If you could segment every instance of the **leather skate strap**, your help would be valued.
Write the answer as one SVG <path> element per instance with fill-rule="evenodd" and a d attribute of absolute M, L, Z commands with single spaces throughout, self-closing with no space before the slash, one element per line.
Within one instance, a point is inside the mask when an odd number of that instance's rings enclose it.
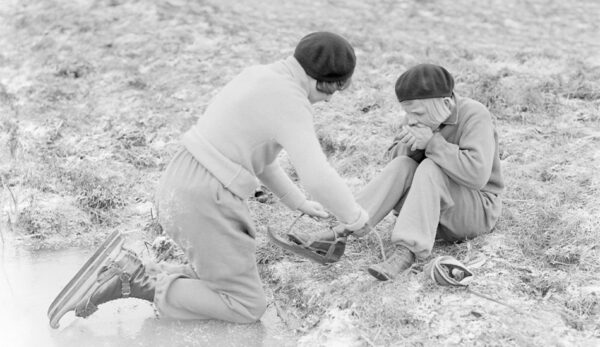
<path fill-rule="evenodd" d="M 467 287 L 473 278 L 473 273 L 463 264 L 452 256 L 439 256 L 424 266 L 423 272 L 436 283 L 443 286 L 450 286 Z"/>
<path fill-rule="evenodd" d="M 119 277 L 121 281 L 121 293 L 124 298 L 126 298 L 130 296 L 131 292 L 131 288 L 130 281 L 131 277 L 128 273 L 121 270 L 121 272 L 119 275 Z"/>

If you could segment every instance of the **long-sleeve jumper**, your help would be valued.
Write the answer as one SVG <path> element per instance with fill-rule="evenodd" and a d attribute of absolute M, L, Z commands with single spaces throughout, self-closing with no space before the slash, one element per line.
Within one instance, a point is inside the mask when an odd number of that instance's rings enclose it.
<path fill-rule="evenodd" d="M 253 322 L 264 313 L 266 303 L 255 261 L 255 229 L 244 199 L 253 194 L 259 179 L 291 209 L 299 208 L 306 198 L 279 165 L 277 158 L 281 150 L 285 149 L 304 187 L 313 197 L 345 224 L 365 222 L 368 217 L 337 173 L 328 163 L 315 134 L 312 109 L 308 99 L 309 78 L 294 57 L 273 64 L 254 66 L 246 69 L 219 92 L 195 125 L 182 138 L 184 149 L 173 158 L 161 180 L 158 195 L 161 220 L 166 231 L 185 252 L 197 275 L 192 278 L 174 273 L 160 279 L 155 296 L 156 306 L 163 315 L 183 319 L 206 319 L 213 318 L 237 322 Z"/>
<path fill-rule="evenodd" d="M 375 225 L 393 209 L 399 211 L 392 235 L 392 242 L 405 245 L 421 258 L 430 254 L 436 235 L 449 240 L 462 240 L 490 231 L 494 226 L 501 213 L 501 194 L 504 187 L 498 150 L 498 138 L 489 111 L 480 103 L 468 98 L 457 96 L 455 109 L 436 131 L 424 150 L 411 151 L 409 146 L 400 143 L 392 150 L 394 159 L 358 194 L 358 202 L 369 212 L 371 225 Z"/>

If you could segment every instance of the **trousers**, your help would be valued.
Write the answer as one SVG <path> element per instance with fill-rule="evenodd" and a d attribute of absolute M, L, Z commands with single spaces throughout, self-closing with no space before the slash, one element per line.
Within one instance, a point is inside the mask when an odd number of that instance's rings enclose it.
<path fill-rule="evenodd" d="M 255 252 L 255 230 L 246 201 L 228 190 L 185 149 L 177 153 L 168 166 L 160 182 L 157 197 L 160 221 L 166 233 L 181 247 L 194 271 L 177 271 L 176 267 L 171 271 L 165 271 L 158 276 L 154 302 L 159 313 L 164 316 L 177 319 L 216 319 L 239 323 L 250 323 L 258 320 L 266 310 L 266 300 L 256 263 Z"/>
<path fill-rule="evenodd" d="M 501 200 L 497 195 L 465 187 L 451 180 L 435 162 L 427 158 L 419 163 L 406 156 L 397 156 L 357 194 L 357 202 L 369 213 L 371 226 L 375 226 L 394 209 L 398 213 L 391 236 L 392 243 L 404 245 L 420 258 L 424 258 L 430 255 L 436 238 L 441 238 L 450 241 L 458 241 L 472 238 L 492 230 L 501 212 Z"/>

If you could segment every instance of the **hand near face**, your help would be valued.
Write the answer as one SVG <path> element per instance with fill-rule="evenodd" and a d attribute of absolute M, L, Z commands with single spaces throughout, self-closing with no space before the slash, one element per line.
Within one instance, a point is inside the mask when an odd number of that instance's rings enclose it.
<path fill-rule="evenodd" d="M 395 139 L 396 142 L 402 143 L 410 147 L 412 151 L 425 149 L 433 135 L 432 131 L 429 127 L 417 125 L 418 126 L 403 126 L 401 131 Z"/>
<path fill-rule="evenodd" d="M 403 125 L 398 135 L 395 137 L 394 142 L 400 143 L 408 146 L 412 148 L 414 144 L 416 139 L 412 132 L 410 127 L 407 125 Z"/>
<path fill-rule="evenodd" d="M 418 149 L 421 150 L 425 149 L 433 136 L 433 133 L 430 127 L 424 126 L 413 126 L 408 128 L 411 133 L 414 139 L 411 149 L 413 151 Z"/>

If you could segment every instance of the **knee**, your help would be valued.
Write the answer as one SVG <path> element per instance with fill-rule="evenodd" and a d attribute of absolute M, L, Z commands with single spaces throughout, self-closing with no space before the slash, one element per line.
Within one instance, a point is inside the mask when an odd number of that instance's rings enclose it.
<path fill-rule="evenodd" d="M 435 162 L 428 158 L 426 158 L 419 164 L 416 170 L 415 175 L 415 179 L 421 179 L 426 178 L 428 182 L 441 180 L 445 174 L 442 170 Z"/>
<path fill-rule="evenodd" d="M 398 168 L 407 169 L 413 169 L 413 170 L 417 168 L 418 164 L 416 161 L 409 157 L 404 155 L 400 155 L 392 160 L 388 165 L 391 165 Z"/>
<path fill-rule="evenodd" d="M 249 310 L 252 320 L 252 321 L 256 321 L 260 319 L 266 311 L 267 305 L 266 299 L 264 295 L 259 298 L 255 300 L 252 306 Z"/>
<path fill-rule="evenodd" d="M 395 158 L 389 162 L 384 170 L 392 173 L 393 177 L 399 177 L 404 176 L 408 179 L 412 179 L 412 177 L 417 169 L 419 164 L 411 158 L 407 156 L 402 155 Z"/>

